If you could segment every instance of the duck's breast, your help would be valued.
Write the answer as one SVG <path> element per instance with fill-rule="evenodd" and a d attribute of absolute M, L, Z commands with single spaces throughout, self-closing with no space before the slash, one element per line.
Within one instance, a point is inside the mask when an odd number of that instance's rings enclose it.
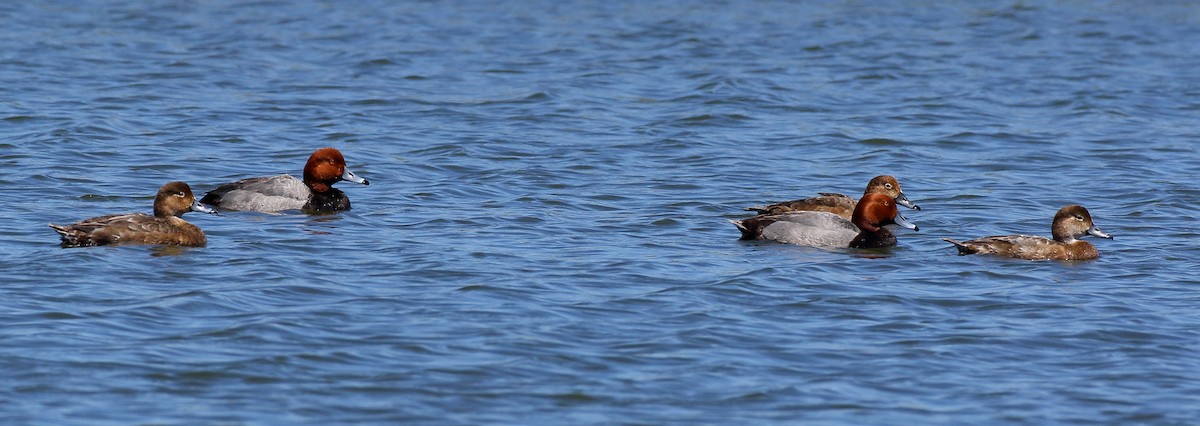
<path fill-rule="evenodd" d="M 303 206 L 303 210 L 314 212 L 332 212 L 348 210 L 351 208 L 349 199 L 344 192 L 335 188 L 331 188 L 324 193 L 314 193 L 305 206 Z"/>

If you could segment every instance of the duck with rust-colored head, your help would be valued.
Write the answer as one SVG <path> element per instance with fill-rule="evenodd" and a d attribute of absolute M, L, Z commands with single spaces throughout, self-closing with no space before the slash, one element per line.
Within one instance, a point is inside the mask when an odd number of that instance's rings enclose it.
<path fill-rule="evenodd" d="M 199 247 L 206 245 L 206 236 L 198 227 L 183 220 L 180 216 L 185 213 L 191 211 L 214 213 L 213 210 L 197 202 L 189 186 L 183 182 L 170 182 L 160 188 L 155 198 L 153 216 L 140 213 L 123 214 L 102 216 L 88 219 L 66 226 L 52 224 L 48 225 L 60 235 L 62 247 L 73 247 L 94 246 L 123 243 L 190 246 Z"/>
<path fill-rule="evenodd" d="M 1093 244 L 1076 238 L 1088 235 L 1109 239 L 1114 238 L 1096 227 L 1088 210 L 1081 205 L 1069 205 L 1058 210 L 1052 222 L 1052 240 L 1039 236 L 1019 235 L 991 236 L 961 242 L 947 238 L 942 239 L 956 246 L 960 255 L 977 254 L 990 254 L 1028 260 L 1058 260 L 1069 261 L 1097 259 L 1100 254 Z"/>
<path fill-rule="evenodd" d="M 836 214 L 847 220 L 851 219 L 857 203 L 855 199 L 849 196 L 838 193 L 821 193 L 816 197 L 782 202 L 764 206 L 758 206 L 746 208 L 747 211 L 754 211 L 760 214 L 772 215 L 802 211 L 822 211 Z M 867 185 L 863 194 L 882 194 L 893 198 L 897 204 L 902 205 L 910 209 L 921 210 L 919 206 L 910 201 L 902 191 L 898 182 L 892 175 L 880 175 L 872 179 Z"/>
<path fill-rule="evenodd" d="M 742 240 L 770 240 L 790 244 L 829 248 L 876 248 L 896 245 L 896 238 L 884 225 L 895 224 L 915 231 L 919 228 L 900 214 L 892 197 L 881 194 L 866 194 L 857 202 L 851 221 L 832 213 L 823 211 L 804 211 L 772 215 L 761 215 L 742 220 L 730 220 L 742 233 Z"/>
<path fill-rule="evenodd" d="M 327 147 L 316 150 L 309 158 L 303 170 L 303 180 L 287 174 L 243 179 L 236 182 L 221 185 L 210 191 L 201 199 L 202 203 L 209 204 L 223 210 L 274 212 L 296 209 L 313 212 L 330 212 L 350 210 L 350 202 L 345 193 L 331 186 L 335 183 L 344 180 L 369 186 L 369 181 L 357 176 L 348 169 L 342 153 L 336 149 Z"/>

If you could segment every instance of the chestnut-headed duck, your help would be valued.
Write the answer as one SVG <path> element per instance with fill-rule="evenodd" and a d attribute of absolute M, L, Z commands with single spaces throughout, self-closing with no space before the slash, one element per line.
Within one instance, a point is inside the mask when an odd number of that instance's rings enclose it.
<path fill-rule="evenodd" d="M 847 220 L 851 219 L 857 203 L 855 199 L 849 196 L 838 193 L 819 193 L 820 196 L 777 203 L 765 206 L 757 206 L 746 208 L 747 211 L 754 211 L 760 214 L 774 215 L 792 212 L 807 211 L 821 211 L 833 213 Z M 892 175 L 881 175 L 870 180 L 865 189 L 863 194 L 882 194 L 891 197 L 899 204 L 911 209 L 920 210 L 919 206 L 910 201 L 902 191 L 898 182 Z"/>
<path fill-rule="evenodd" d="M 73 247 L 94 246 L 123 243 L 190 246 L 200 247 L 206 245 L 206 236 L 198 227 L 183 220 L 180 216 L 189 211 L 216 213 L 212 209 L 199 203 L 186 183 L 177 181 L 167 183 L 158 190 L 154 203 L 153 216 L 137 213 L 101 216 L 84 220 L 65 226 L 49 224 L 61 237 L 63 247 Z"/>
<path fill-rule="evenodd" d="M 303 181 L 287 174 L 243 179 L 236 182 L 221 185 L 210 191 L 200 201 L 224 210 L 272 212 L 296 209 L 318 212 L 342 211 L 351 209 L 349 200 L 345 193 L 331 186 L 335 183 L 344 180 L 369 186 L 369 181 L 357 176 L 348 169 L 343 154 L 335 148 L 327 147 L 316 150 L 309 158 L 303 170 Z"/>
<path fill-rule="evenodd" d="M 1099 252 L 1092 243 L 1076 239 L 1085 235 L 1109 239 L 1114 238 L 1096 227 L 1088 210 L 1081 205 L 1072 205 L 1061 208 L 1055 215 L 1052 225 L 1053 240 L 1038 236 L 1019 235 L 991 236 L 961 242 L 947 238 L 942 239 L 956 246 L 960 255 L 977 254 L 991 254 L 1029 260 L 1091 260 L 1099 257 Z"/>
<path fill-rule="evenodd" d="M 784 243 L 816 247 L 837 248 L 876 248 L 896 245 L 896 237 L 883 225 L 894 224 L 917 231 L 918 227 L 900 214 L 892 197 L 886 195 L 869 193 L 863 196 L 857 203 L 851 221 L 832 213 L 821 211 L 803 211 L 773 215 L 761 215 L 742 220 L 730 220 L 742 233 L 742 240 L 772 240 Z"/>

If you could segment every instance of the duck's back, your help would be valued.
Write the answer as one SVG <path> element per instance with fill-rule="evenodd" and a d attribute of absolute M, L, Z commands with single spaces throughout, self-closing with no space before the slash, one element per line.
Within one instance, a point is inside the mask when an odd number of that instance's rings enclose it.
<path fill-rule="evenodd" d="M 144 214 L 134 213 L 102 216 L 84 220 L 70 225 L 63 226 L 51 224 L 50 227 L 60 234 L 63 246 L 70 247 L 96 246 L 121 243 L 162 244 L 193 246 L 204 246 L 207 238 L 199 228 L 177 217 L 159 218 Z"/>
<path fill-rule="evenodd" d="M 275 176 L 252 178 L 241 180 L 220 186 L 209 192 L 201 199 L 201 203 L 212 205 L 227 210 L 259 211 L 270 212 L 303 208 L 308 202 L 312 192 L 300 179 L 285 174 Z"/>
<path fill-rule="evenodd" d="M 1039 236 L 1021 235 L 1005 235 L 979 238 L 962 242 L 946 239 L 957 247 L 961 254 L 991 254 L 1029 260 L 1088 260 L 1097 258 L 1099 254 L 1093 245 L 1085 241 L 1077 240 L 1071 243 L 1065 243 Z"/>
<path fill-rule="evenodd" d="M 759 206 L 747 208 L 746 210 L 755 211 L 761 214 L 777 215 L 795 212 L 811 211 L 832 213 L 849 221 L 857 203 L 854 198 L 839 193 L 820 193 L 820 196 L 777 203 L 766 206 Z"/>

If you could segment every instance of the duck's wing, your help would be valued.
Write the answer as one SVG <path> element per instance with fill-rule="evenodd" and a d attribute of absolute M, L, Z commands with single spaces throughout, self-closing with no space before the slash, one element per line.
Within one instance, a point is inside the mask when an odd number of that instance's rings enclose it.
<path fill-rule="evenodd" d="M 290 175 L 284 174 L 282 175 L 248 178 L 221 185 L 207 193 L 201 202 L 207 204 L 212 204 L 205 201 L 215 198 L 219 199 L 226 194 L 236 191 L 243 191 L 263 194 L 269 196 L 281 196 L 298 192 L 304 192 L 308 190 L 302 180 Z"/>
<path fill-rule="evenodd" d="M 87 219 L 68 225 L 60 225 L 50 224 L 51 228 L 59 234 L 62 240 L 61 244 L 66 247 L 91 246 L 111 244 L 121 241 L 133 231 L 138 232 L 146 230 L 148 222 L 154 222 L 154 217 L 138 213 L 101 216 Z"/>
<path fill-rule="evenodd" d="M 835 193 L 820 193 L 817 197 L 787 201 L 764 206 L 757 206 L 746 208 L 747 211 L 754 211 L 760 214 L 769 214 L 773 215 L 804 211 L 819 211 L 833 213 L 843 217 L 849 219 L 857 203 L 855 199 L 846 195 Z"/>
<path fill-rule="evenodd" d="M 775 215 L 761 215 L 739 221 L 731 221 L 742 231 L 742 239 L 752 239 L 771 240 L 784 243 L 820 247 L 845 247 L 860 231 L 850 222 L 832 213 L 807 211 Z"/>
<path fill-rule="evenodd" d="M 1045 237 L 1025 235 L 1005 235 L 984 237 L 960 242 L 949 238 L 943 238 L 943 240 L 951 243 L 958 249 L 960 255 L 975 254 L 994 254 L 1022 258 L 1031 258 L 1034 253 L 1043 253 L 1051 251 L 1061 244 Z"/>
<path fill-rule="evenodd" d="M 300 208 L 307 203 L 308 196 L 312 192 L 300 179 L 284 174 L 284 175 L 250 178 L 221 185 L 205 194 L 199 202 L 229 210 L 257 210 L 274 211 Z"/>

